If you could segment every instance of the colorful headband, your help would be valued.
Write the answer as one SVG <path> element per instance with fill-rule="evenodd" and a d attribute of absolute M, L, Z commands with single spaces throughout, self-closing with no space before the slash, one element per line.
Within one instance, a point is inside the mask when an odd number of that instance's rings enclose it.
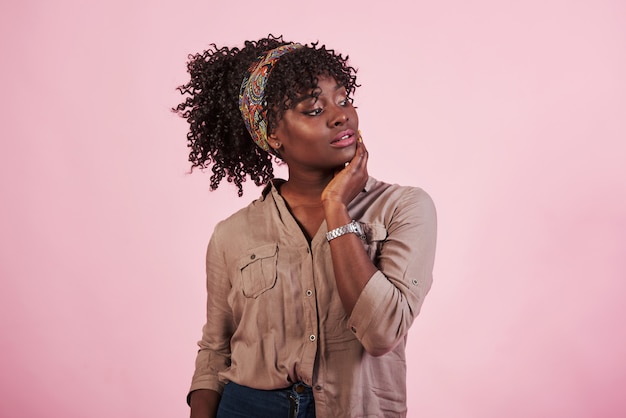
<path fill-rule="evenodd" d="M 240 90 L 239 101 L 239 107 L 248 131 L 256 144 L 265 151 L 272 152 L 267 139 L 267 122 L 266 113 L 263 108 L 264 96 L 264 91 L 269 77 L 272 70 L 279 58 L 288 53 L 303 47 L 303 45 L 293 43 L 284 45 L 269 51 L 264 58 L 259 61 L 252 64 L 248 71 L 249 75 L 245 77 Z"/>

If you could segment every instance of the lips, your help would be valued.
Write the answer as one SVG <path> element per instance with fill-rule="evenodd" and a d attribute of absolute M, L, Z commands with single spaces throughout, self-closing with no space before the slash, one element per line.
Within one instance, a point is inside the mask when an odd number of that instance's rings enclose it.
<path fill-rule="evenodd" d="M 348 129 L 338 133 L 333 139 L 330 144 L 334 146 L 341 147 L 352 145 L 356 140 L 355 131 Z"/>

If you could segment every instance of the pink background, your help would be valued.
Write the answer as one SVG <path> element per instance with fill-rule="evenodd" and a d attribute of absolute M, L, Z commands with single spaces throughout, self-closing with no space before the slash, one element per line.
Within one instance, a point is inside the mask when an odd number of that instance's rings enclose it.
<path fill-rule="evenodd" d="M 186 124 L 167 110 L 181 99 L 173 88 L 186 81 L 186 54 L 204 49 L 210 42 L 232 45 L 273 32 L 303 42 L 318 40 L 349 54 L 363 84 L 356 97 L 363 135 L 371 153 L 370 174 L 388 181 L 425 187 L 438 205 L 440 228 L 434 287 L 412 331 L 409 344 L 409 417 L 443 418 L 550 417 L 626 417 L 626 173 L 626 3 L 620 0 L 439 1 L 435 2 L 287 1 L 63 1 L 3 2 L 0 8 L 1 81 L 0 144 L 0 415 L 8 417 L 180 417 L 189 414 L 184 401 L 203 320 L 204 291 L 203 262 L 206 243 L 216 222 L 259 195 L 251 184 L 241 200 L 231 185 L 210 194 L 207 174 L 187 175 Z"/>

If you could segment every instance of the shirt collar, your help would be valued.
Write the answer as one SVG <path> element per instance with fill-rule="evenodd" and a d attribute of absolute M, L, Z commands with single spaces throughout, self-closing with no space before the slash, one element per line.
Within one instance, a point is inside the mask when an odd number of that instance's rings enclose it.
<path fill-rule="evenodd" d="M 262 201 L 264 201 L 268 194 L 273 191 L 278 194 L 279 187 L 287 181 L 279 178 L 274 178 L 269 181 L 262 191 L 260 199 Z M 364 192 L 369 192 L 373 185 L 375 181 L 370 175 L 363 189 Z"/>

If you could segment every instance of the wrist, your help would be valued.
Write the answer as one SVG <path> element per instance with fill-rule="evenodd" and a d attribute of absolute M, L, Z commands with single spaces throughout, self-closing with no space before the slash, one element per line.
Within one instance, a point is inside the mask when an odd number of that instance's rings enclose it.
<path fill-rule="evenodd" d="M 342 201 L 338 199 L 327 198 L 322 200 L 323 207 L 326 213 L 339 212 L 345 212 L 347 215 L 347 205 Z"/>
<path fill-rule="evenodd" d="M 362 229 L 360 224 L 357 221 L 353 220 L 347 224 L 337 228 L 331 230 L 326 233 L 326 238 L 328 242 L 332 241 L 334 239 L 347 234 L 352 234 L 350 233 L 356 234 L 362 241 L 365 237 Z"/>
<path fill-rule="evenodd" d="M 347 209 L 346 205 L 340 202 L 324 202 L 323 206 L 324 208 L 326 224 L 328 229 L 333 229 L 341 226 L 351 222 L 352 218 L 351 218 Z"/>

